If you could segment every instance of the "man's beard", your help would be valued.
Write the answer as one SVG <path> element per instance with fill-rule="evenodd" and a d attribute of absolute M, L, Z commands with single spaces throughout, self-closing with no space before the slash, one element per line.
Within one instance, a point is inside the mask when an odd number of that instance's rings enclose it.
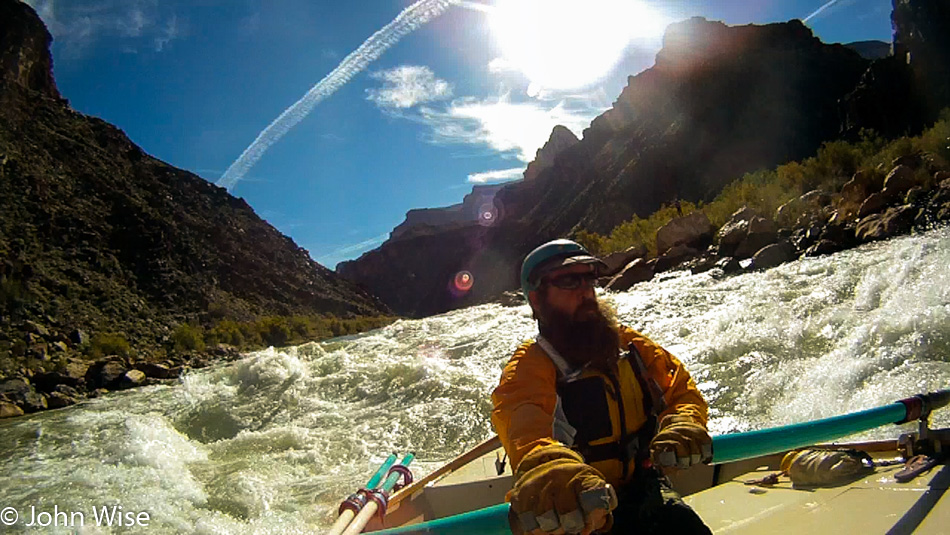
<path fill-rule="evenodd" d="M 618 359 L 620 340 L 615 310 L 605 303 L 599 303 L 594 300 L 588 300 L 581 304 L 573 315 L 546 307 L 539 323 L 540 332 L 573 368 L 578 369 L 588 365 L 604 370 L 609 369 Z"/>

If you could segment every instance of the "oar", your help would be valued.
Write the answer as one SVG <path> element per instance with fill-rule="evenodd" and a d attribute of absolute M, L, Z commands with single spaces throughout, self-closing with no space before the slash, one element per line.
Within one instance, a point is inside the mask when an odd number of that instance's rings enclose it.
<path fill-rule="evenodd" d="M 374 499 L 364 506 L 345 530 L 342 535 L 359 535 L 368 522 L 378 510 L 379 505 Z M 391 468 L 388 476 L 378 490 L 387 496 L 399 479 L 402 473 L 395 469 L 399 466 L 407 468 L 414 458 L 414 453 L 408 453 L 399 464 Z"/>
<path fill-rule="evenodd" d="M 803 446 L 824 442 L 891 423 L 900 424 L 915 420 L 933 410 L 950 404 L 950 390 L 942 390 L 937 392 L 919 395 L 884 406 L 839 416 L 763 430 L 723 435 L 713 437 L 713 463 L 721 463 L 776 453 Z M 478 533 L 485 535 L 512 535 L 508 521 L 509 504 L 503 503 L 478 510 L 418 524 L 374 532 L 375 535 L 420 535 L 424 534 L 459 535 Z"/>
<path fill-rule="evenodd" d="M 723 463 L 776 453 L 804 446 L 825 442 L 892 423 L 901 424 L 912 421 L 950 403 L 950 390 L 942 390 L 927 394 L 921 394 L 879 407 L 833 417 L 768 429 L 724 435 L 713 437 L 713 463 Z"/>
<path fill-rule="evenodd" d="M 342 510 L 339 515 L 337 520 L 330 529 L 327 535 L 339 535 L 349 524 L 356 514 L 357 511 L 363 508 L 358 493 L 348 497 L 346 501 L 340 506 Z M 370 490 L 376 489 L 383 477 L 395 462 L 396 458 L 396 454 L 390 454 L 373 475 L 366 484 L 364 488 Z M 347 504 L 351 504 L 351 506 L 343 508 Z"/>

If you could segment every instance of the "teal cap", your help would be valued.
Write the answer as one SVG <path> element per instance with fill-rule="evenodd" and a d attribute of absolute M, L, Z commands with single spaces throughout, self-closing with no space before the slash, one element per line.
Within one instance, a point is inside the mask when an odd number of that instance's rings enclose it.
<path fill-rule="evenodd" d="M 545 243 L 536 248 L 525 257 L 521 270 L 521 287 L 526 300 L 530 291 L 536 290 L 544 274 L 564 266 L 575 264 L 595 264 L 595 270 L 606 268 L 605 264 L 599 259 L 590 254 L 584 247 L 573 241 L 565 239 L 557 239 Z"/>

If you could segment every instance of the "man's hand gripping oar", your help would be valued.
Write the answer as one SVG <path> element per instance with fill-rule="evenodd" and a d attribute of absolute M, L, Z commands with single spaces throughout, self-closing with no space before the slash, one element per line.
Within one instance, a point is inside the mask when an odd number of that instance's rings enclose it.
<path fill-rule="evenodd" d="M 650 446 L 652 458 L 655 464 L 667 471 L 686 468 L 702 463 L 709 463 L 713 456 L 712 445 L 713 441 L 704 426 L 700 425 L 687 416 L 673 414 L 665 416 L 660 423 L 658 432 L 652 440 Z"/>
<path fill-rule="evenodd" d="M 514 535 L 579 534 L 588 535 L 597 530 L 608 530 L 612 524 L 612 512 L 618 503 L 615 491 L 600 472 L 585 463 L 579 454 L 561 445 L 549 445 L 534 449 L 522 459 L 515 474 L 515 483 L 510 494 L 511 507 L 509 511 L 509 519 Z"/>

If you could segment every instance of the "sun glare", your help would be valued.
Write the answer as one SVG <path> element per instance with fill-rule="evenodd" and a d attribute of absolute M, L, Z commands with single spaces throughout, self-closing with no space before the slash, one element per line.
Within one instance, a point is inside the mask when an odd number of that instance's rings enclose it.
<path fill-rule="evenodd" d="M 501 47 L 507 63 L 521 71 L 534 85 L 549 89 L 573 89 L 590 85 L 606 75 L 620 60 L 627 46 L 634 40 L 656 40 L 661 37 L 667 23 L 666 19 L 643 2 L 630 0 L 498 0 L 490 15 L 493 32 Z"/>

